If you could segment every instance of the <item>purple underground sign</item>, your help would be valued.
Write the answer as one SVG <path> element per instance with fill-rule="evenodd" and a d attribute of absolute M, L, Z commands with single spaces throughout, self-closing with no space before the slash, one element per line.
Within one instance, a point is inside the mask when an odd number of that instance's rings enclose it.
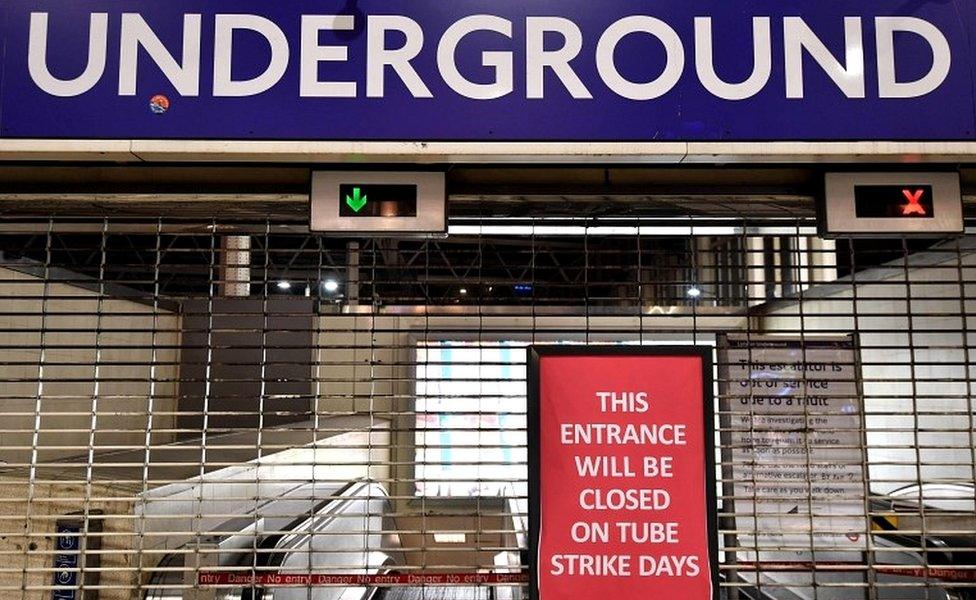
<path fill-rule="evenodd" d="M 265 0 L 4 0 L 0 5 L 0 138 L 117 139 L 520 141 L 976 140 L 976 0 L 600 0 L 338 0 L 272 2 Z"/>

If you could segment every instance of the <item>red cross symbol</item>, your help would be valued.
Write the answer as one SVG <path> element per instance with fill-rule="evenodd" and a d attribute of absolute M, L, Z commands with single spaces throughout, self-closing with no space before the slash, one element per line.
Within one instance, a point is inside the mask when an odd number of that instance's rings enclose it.
<path fill-rule="evenodd" d="M 925 207 L 920 204 L 920 201 L 924 193 L 924 190 L 915 190 L 914 192 L 908 189 L 903 189 L 902 192 L 909 203 L 902 207 L 902 212 L 903 216 L 915 214 L 922 216 L 927 215 Z"/>

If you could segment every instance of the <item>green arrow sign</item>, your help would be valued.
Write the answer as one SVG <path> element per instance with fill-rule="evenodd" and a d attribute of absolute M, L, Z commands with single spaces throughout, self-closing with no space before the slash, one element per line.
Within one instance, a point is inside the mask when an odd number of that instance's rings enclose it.
<path fill-rule="evenodd" d="M 346 204 L 356 213 L 360 212 L 367 203 L 367 195 L 361 195 L 361 189 L 358 187 L 354 187 L 352 196 L 346 195 L 345 198 Z"/>

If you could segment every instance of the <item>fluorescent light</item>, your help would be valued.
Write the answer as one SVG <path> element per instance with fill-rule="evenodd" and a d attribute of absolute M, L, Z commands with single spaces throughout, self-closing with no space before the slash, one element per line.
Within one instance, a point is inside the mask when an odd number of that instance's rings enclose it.
<path fill-rule="evenodd" d="M 818 234 L 816 227 L 806 226 L 770 226 L 758 227 L 720 226 L 589 226 L 517 225 L 451 225 L 448 229 L 449 235 L 548 236 L 634 236 L 663 237 L 697 236 L 770 235 L 801 235 L 810 236 Z"/>
<path fill-rule="evenodd" d="M 334 279 L 327 279 L 323 284 L 324 290 L 329 293 L 335 293 L 339 288 L 339 283 Z"/>
<path fill-rule="evenodd" d="M 279 281 L 276 285 L 278 289 L 283 290 L 289 290 L 291 287 L 291 283 L 287 281 Z"/>
<path fill-rule="evenodd" d="M 459 533 L 439 532 L 433 534 L 435 543 L 466 543 L 466 533 Z"/>
<path fill-rule="evenodd" d="M 466 295 L 468 292 L 466 288 L 460 288 L 459 292 L 460 292 L 461 295 Z"/>
<path fill-rule="evenodd" d="M 698 298 L 703 294 L 700 288 L 694 286 L 687 289 L 687 296 L 691 298 Z"/>

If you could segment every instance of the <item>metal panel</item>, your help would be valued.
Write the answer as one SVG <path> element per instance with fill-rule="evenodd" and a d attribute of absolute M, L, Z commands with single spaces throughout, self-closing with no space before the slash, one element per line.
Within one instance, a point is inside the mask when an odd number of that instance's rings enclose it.
<path fill-rule="evenodd" d="M 817 340 L 856 334 L 862 446 L 856 456 L 864 480 L 837 501 L 859 502 L 859 551 L 824 552 L 810 527 L 782 545 L 738 528 L 751 486 L 731 485 L 733 457 L 748 456 L 750 448 L 730 446 L 742 409 L 723 411 L 724 402 L 743 397 L 721 391 L 743 379 L 720 363 L 716 371 L 716 474 L 723 598 L 788 600 L 964 598 L 976 591 L 976 533 L 972 329 L 976 292 L 976 236 L 945 240 L 822 240 L 813 236 L 812 200 L 756 207 L 760 200 L 689 216 L 604 220 L 593 217 L 555 233 L 550 219 L 521 212 L 526 205 L 485 201 L 479 214 L 453 218 L 450 226 L 478 227 L 444 239 L 340 238 L 313 235 L 293 222 L 237 217 L 233 222 L 159 217 L 4 217 L 0 222 L 0 409 L 0 598 L 53 598 L 58 521 L 81 522 L 88 552 L 78 566 L 77 597 L 177 599 L 364 597 L 378 587 L 378 597 L 518 599 L 528 564 L 524 346 L 529 344 L 714 345 L 721 333 L 745 340 L 784 336 L 798 344 L 802 374 Z M 819 506 L 813 479 L 825 472 L 813 454 L 794 470 L 808 509 Z M 805 402 L 797 409 L 803 417 L 816 416 Z M 249 237 L 249 243 L 225 243 L 228 236 Z M 517 215 L 524 230 L 505 229 Z M 760 378 L 779 371 L 748 368 Z"/>

